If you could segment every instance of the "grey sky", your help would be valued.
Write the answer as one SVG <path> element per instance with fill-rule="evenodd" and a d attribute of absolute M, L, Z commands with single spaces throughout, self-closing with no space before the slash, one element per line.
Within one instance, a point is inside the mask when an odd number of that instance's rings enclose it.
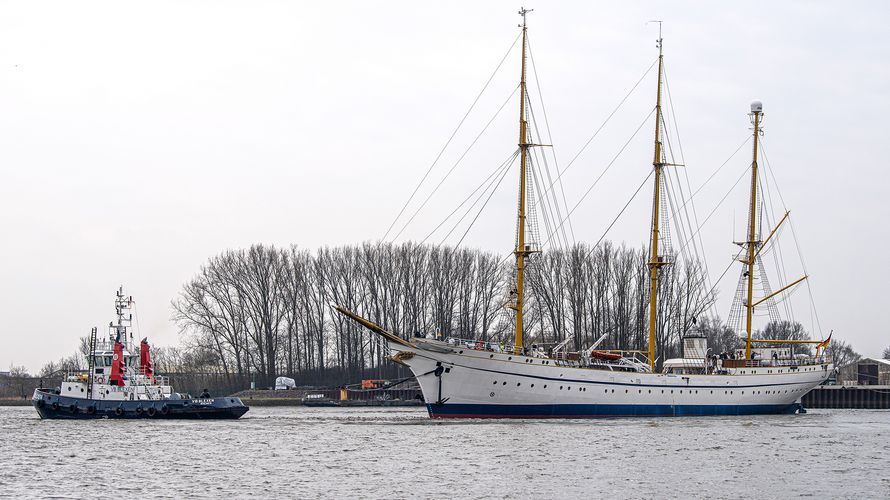
<path fill-rule="evenodd" d="M 210 255 L 259 242 L 313 248 L 380 238 L 517 33 L 517 2 L 383 3 L 209 2 L 0 2 L 0 282 L 0 369 L 20 363 L 32 370 L 75 349 L 78 337 L 111 320 L 113 292 L 120 283 L 136 297 L 139 333 L 164 346 L 178 341 L 170 318 L 169 301 Z M 531 43 L 558 159 L 563 167 L 656 57 L 656 28 L 645 21 L 663 19 L 667 73 L 692 187 L 700 185 L 750 133 L 746 113 L 753 98 L 764 101 L 766 148 L 803 249 L 824 334 L 832 329 L 863 354 L 877 356 L 890 342 L 883 315 L 890 276 L 883 249 L 890 243 L 886 152 L 890 111 L 890 39 L 886 37 L 890 8 L 885 2 L 741 2 L 539 3 L 529 18 Z M 513 101 L 400 239 L 421 238 L 515 147 L 517 110 Z M 650 122 L 573 216 L 576 239 L 594 243 L 651 167 Z M 612 123 L 565 175 L 569 205 L 573 205 L 653 105 L 655 81 L 650 76 Z M 702 230 L 712 275 L 726 267 L 744 223 L 744 189 L 737 189 Z M 518 82 L 518 56 L 515 51 L 431 177 L 437 182 Z M 513 242 L 514 184 L 501 189 L 464 244 L 505 253 Z M 701 216 L 709 212 L 750 161 L 747 145 L 695 201 Z M 639 247 L 646 238 L 649 194 L 637 199 L 609 236 Z M 721 285 L 720 312 L 726 318 L 737 275 L 734 269 Z M 783 247 L 788 261 L 798 262 L 789 231 Z M 811 329 L 807 306 L 794 304 L 802 322 Z"/>

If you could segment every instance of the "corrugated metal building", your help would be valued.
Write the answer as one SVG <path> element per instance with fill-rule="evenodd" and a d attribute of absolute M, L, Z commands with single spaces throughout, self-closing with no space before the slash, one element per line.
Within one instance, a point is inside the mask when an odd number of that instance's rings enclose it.
<path fill-rule="evenodd" d="M 838 384 L 847 385 L 890 385 L 890 360 L 870 358 L 864 358 L 839 368 L 838 378 Z"/>

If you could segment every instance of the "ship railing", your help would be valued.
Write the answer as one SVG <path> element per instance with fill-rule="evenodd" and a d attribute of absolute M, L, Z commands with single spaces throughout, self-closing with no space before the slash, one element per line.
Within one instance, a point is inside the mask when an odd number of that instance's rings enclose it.
<path fill-rule="evenodd" d="M 823 355 L 821 356 L 810 356 L 803 358 L 767 358 L 761 359 L 757 358 L 753 359 L 727 359 L 721 360 L 723 367 L 728 368 L 775 367 L 790 367 L 819 365 L 831 362 L 831 357 Z"/>
<path fill-rule="evenodd" d="M 67 371 L 64 380 L 66 382 L 76 382 L 87 383 L 89 379 L 88 371 L 84 370 L 74 370 L 72 371 Z"/>
<path fill-rule="evenodd" d="M 514 353 L 514 344 L 503 343 L 492 341 L 486 341 L 474 339 L 465 339 L 453 337 L 448 337 L 443 341 L 447 344 L 451 346 L 483 351 L 493 352 Z"/>
<path fill-rule="evenodd" d="M 133 371 L 135 372 L 128 378 L 133 385 L 169 385 L 169 377 L 160 375 L 147 375 L 145 371 L 141 369 Z"/>

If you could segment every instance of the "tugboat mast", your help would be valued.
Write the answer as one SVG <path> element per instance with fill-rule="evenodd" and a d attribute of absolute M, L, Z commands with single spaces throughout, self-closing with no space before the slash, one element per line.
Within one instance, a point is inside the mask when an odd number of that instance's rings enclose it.
<path fill-rule="evenodd" d="M 658 269 L 668 263 L 660 258 L 658 253 L 660 208 L 660 188 L 662 171 L 665 164 L 663 160 L 661 132 L 662 113 L 661 104 L 663 65 L 663 55 L 661 29 L 661 22 L 656 20 L 659 24 L 659 37 L 657 41 L 659 52 L 657 99 L 656 105 L 655 143 L 653 164 L 654 172 L 654 192 L 651 229 L 650 258 L 648 265 L 650 273 L 649 319 L 648 359 L 650 371 L 655 372 L 657 312 L 657 291 Z"/>
<path fill-rule="evenodd" d="M 525 242 L 526 216 L 526 195 L 527 157 L 528 149 L 530 145 L 527 140 L 526 100 L 526 63 L 527 35 L 526 14 L 533 11 L 522 7 L 519 12 L 523 19 L 522 26 L 522 54 L 520 92 L 519 140 L 520 156 L 520 193 L 518 219 L 517 246 L 514 251 L 516 258 L 517 279 L 516 286 L 516 301 L 512 306 L 516 313 L 515 324 L 514 353 L 522 354 L 523 340 L 523 318 L 525 258 L 531 253 Z"/>

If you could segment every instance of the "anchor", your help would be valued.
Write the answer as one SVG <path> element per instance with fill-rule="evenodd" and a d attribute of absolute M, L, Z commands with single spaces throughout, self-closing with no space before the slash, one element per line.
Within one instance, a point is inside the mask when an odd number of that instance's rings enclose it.
<path fill-rule="evenodd" d="M 438 377 L 438 397 L 437 401 L 432 404 L 439 406 L 443 405 L 451 398 L 442 398 L 442 374 L 447 370 L 443 367 L 441 362 L 437 362 L 436 368 L 433 372 L 434 376 Z"/>

